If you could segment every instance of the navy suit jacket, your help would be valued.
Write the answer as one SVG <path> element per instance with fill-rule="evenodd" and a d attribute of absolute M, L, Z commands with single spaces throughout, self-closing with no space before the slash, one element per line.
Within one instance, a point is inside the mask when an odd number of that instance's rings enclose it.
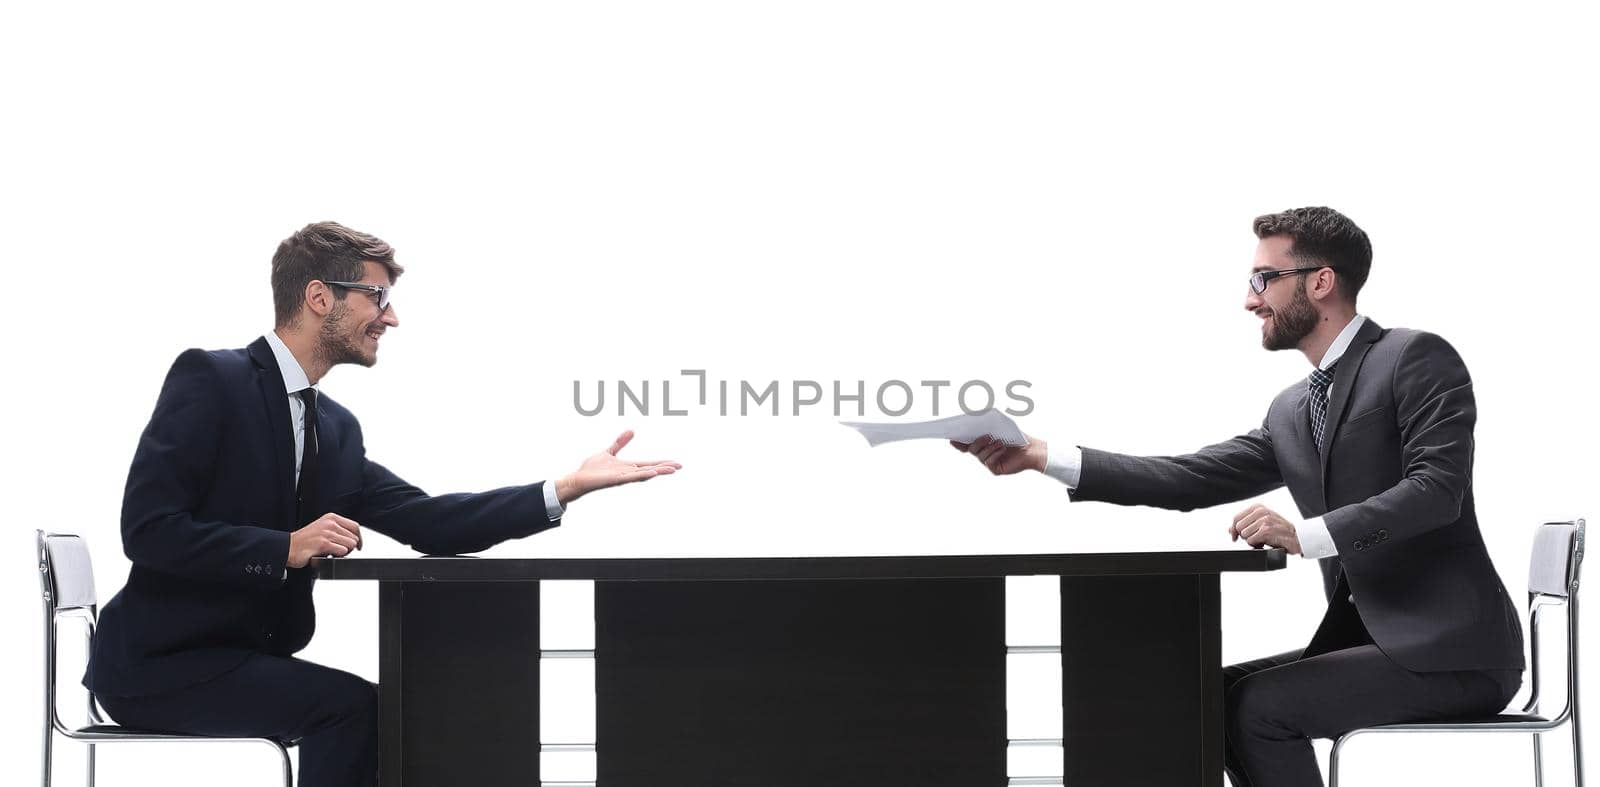
<path fill-rule="evenodd" d="M 1073 498 L 1186 510 L 1247 499 L 1286 485 L 1304 518 L 1323 516 L 1338 555 L 1320 560 L 1330 607 L 1306 652 L 1306 656 L 1359 644 L 1366 635 L 1393 661 L 1415 672 L 1523 668 L 1521 627 L 1515 608 L 1490 559 L 1476 519 L 1472 485 L 1473 435 L 1476 413 L 1471 381 L 1464 363 L 1452 347 L 1437 335 L 1405 329 L 1385 330 L 1368 319 L 1337 364 L 1321 450 L 1311 434 L 1307 384 L 1298 381 L 1276 396 L 1260 429 L 1182 456 L 1142 458 L 1083 448 L 1081 476 Z"/>
<path fill-rule="evenodd" d="M 122 543 L 132 565 L 126 586 L 102 608 L 84 683 L 95 693 L 129 697 L 160 693 L 196 684 L 233 668 L 253 653 L 287 656 L 307 645 L 316 625 L 311 593 L 316 574 L 310 567 L 285 571 L 291 532 L 308 523 L 297 521 L 294 447 L 285 382 L 264 337 L 243 350 L 185 351 L 173 364 L 130 467 L 121 516 Z M 360 425 L 348 410 L 326 396 L 319 397 L 317 498 L 309 510 L 338 513 L 428 554 L 470 553 L 550 528 L 541 483 L 476 493 L 430 496 L 366 457 Z"/>

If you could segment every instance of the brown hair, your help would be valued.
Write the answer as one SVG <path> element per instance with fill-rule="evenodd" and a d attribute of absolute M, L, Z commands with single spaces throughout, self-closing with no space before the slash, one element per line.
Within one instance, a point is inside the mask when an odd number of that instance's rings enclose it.
<path fill-rule="evenodd" d="M 405 269 L 394 261 L 394 250 L 389 244 L 374 236 L 356 231 L 334 222 L 319 222 L 308 225 L 281 242 L 272 260 L 271 279 L 277 327 L 287 326 L 295 320 L 304 298 L 305 289 L 311 281 L 357 281 L 364 275 L 363 262 L 381 263 L 387 270 L 391 283 L 398 279 Z M 333 288 L 337 299 L 342 300 L 346 294 L 343 288 Z"/>
<path fill-rule="evenodd" d="M 1290 254 L 1297 259 L 1332 268 L 1337 274 L 1336 280 L 1342 293 L 1353 304 L 1369 275 L 1372 256 L 1371 244 L 1365 232 L 1346 216 L 1328 207 L 1305 207 L 1255 217 L 1252 230 L 1259 239 L 1282 235 L 1292 238 Z"/>

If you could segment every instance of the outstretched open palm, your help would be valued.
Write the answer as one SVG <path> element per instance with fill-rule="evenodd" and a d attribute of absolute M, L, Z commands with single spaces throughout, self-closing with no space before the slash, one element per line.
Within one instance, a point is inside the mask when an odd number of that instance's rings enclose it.
<path fill-rule="evenodd" d="M 575 472 L 558 482 L 558 497 L 564 505 L 596 490 L 642 481 L 661 475 L 669 475 L 682 468 L 680 463 L 670 460 L 630 461 L 619 458 L 618 453 L 634 438 L 634 432 L 630 430 L 620 434 L 610 447 L 585 459 Z"/>

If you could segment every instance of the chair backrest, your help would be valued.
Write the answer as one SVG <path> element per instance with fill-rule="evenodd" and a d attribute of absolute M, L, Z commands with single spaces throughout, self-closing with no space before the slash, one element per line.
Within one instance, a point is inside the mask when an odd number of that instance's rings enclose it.
<path fill-rule="evenodd" d="M 44 604 L 44 702 L 46 736 L 50 727 L 70 735 L 57 710 L 57 684 L 58 620 L 65 614 L 86 619 L 88 636 L 92 638 L 97 616 L 97 599 L 90 556 L 85 542 L 81 537 L 71 534 L 54 534 L 36 530 L 41 588 Z M 101 721 L 91 693 L 88 700 L 91 724 Z"/>
<path fill-rule="evenodd" d="M 1532 550 L 1528 582 L 1529 596 L 1529 669 L 1530 694 L 1523 711 L 1539 713 L 1542 688 L 1540 621 L 1549 607 L 1562 607 L 1567 626 L 1565 669 L 1565 702 L 1561 711 L 1550 718 L 1564 721 L 1576 713 L 1578 677 L 1578 632 L 1577 593 L 1584 548 L 1585 520 L 1580 519 L 1569 522 L 1546 523 L 1537 529 Z"/>
<path fill-rule="evenodd" d="M 49 613 L 78 609 L 94 610 L 97 602 L 91 559 L 84 540 L 80 536 L 69 534 L 52 534 L 36 530 L 39 550 L 39 564 L 41 587 Z"/>
<path fill-rule="evenodd" d="M 1566 598 L 1576 593 L 1583 554 L 1585 522 L 1580 519 L 1570 522 L 1546 523 L 1539 528 L 1534 541 L 1528 578 L 1528 593 Z"/>

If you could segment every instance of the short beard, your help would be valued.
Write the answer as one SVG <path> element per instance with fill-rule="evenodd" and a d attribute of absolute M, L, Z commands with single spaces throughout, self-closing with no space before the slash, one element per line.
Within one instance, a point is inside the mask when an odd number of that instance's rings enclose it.
<path fill-rule="evenodd" d="M 1295 349 L 1300 341 L 1316 328 L 1320 316 L 1306 294 L 1305 276 L 1298 276 L 1299 284 L 1291 301 L 1284 309 L 1272 311 L 1273 328 L 1262 339 L 1263 348 L 1271 351 Z"/>
<path fill-rule="evenodd" d="M 371 367 L 376 359 L 370 359 L 363 353 L 362 348 L 354 344 L 344 326 L 348 313 L 348 306 L 339 300 L 320 328 L 316 348 L 317 358 L 329 369 L 339 364 L 353 363 Z"/>

